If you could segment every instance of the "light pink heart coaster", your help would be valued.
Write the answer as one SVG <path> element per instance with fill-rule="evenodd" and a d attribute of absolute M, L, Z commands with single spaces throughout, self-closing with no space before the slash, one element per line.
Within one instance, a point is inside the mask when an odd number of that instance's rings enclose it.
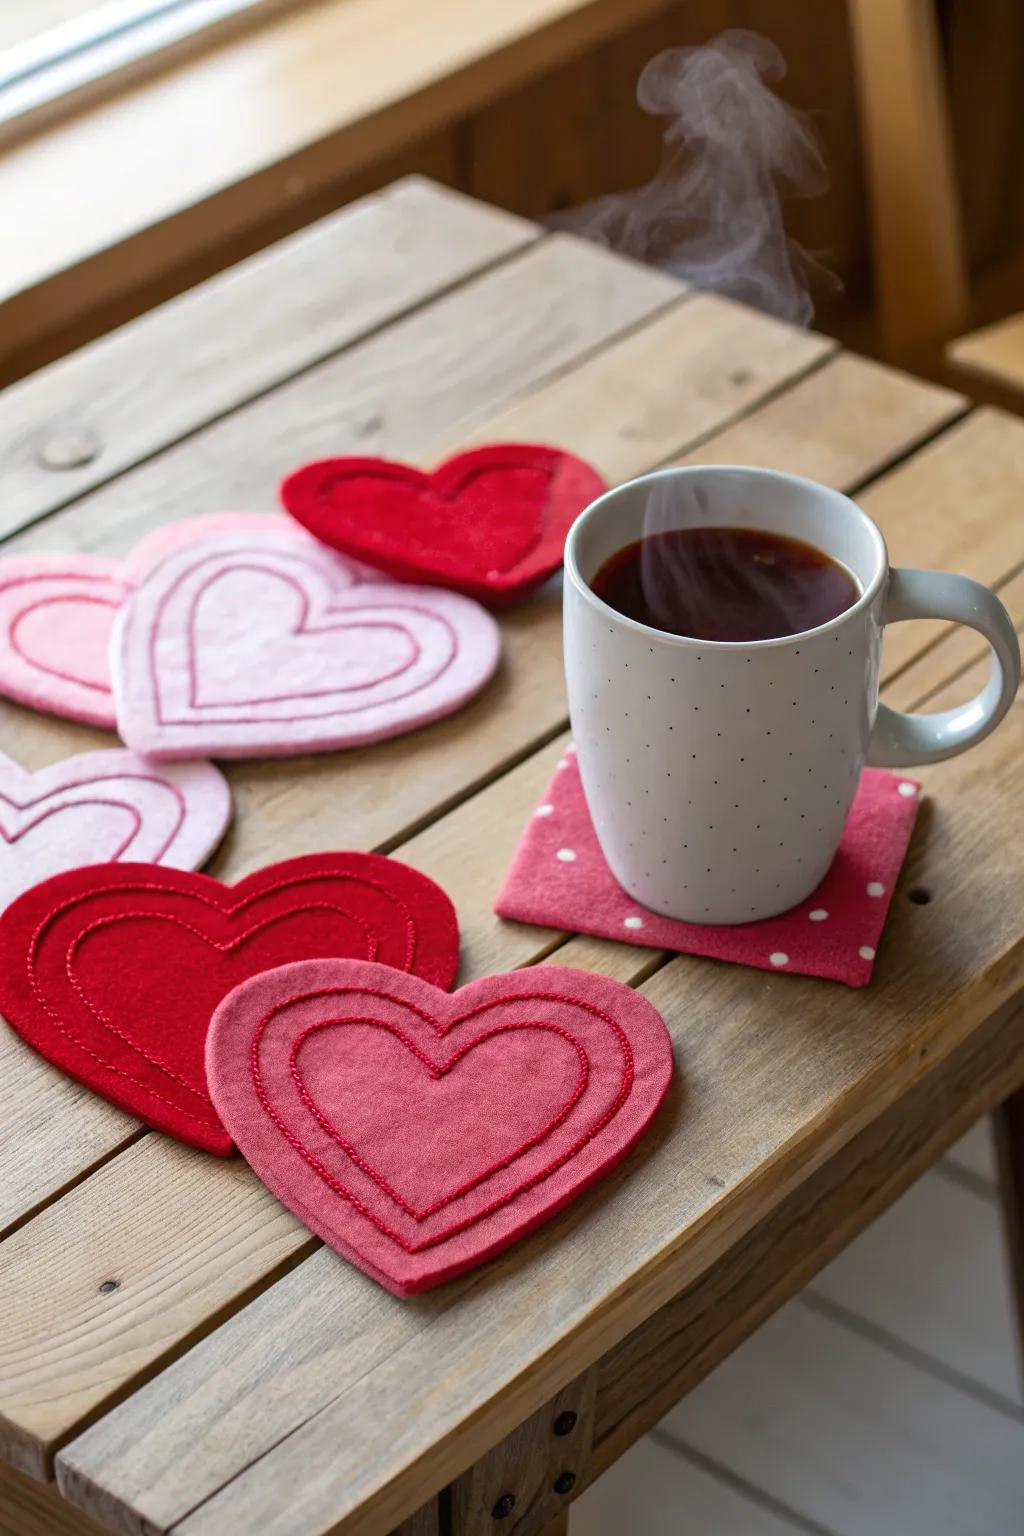
<path fill-rule="evenodd" d="M 217 846 L 232 815 L 231 791 L 215 765 L 202 761 L 160 765 L 121 749 L 76 755 L 31 774 L 0 753 L 0 909 L 6 908 L 17 895 L 58 873 L 81 866 L 117 862 L 151 862 L 185 870 L 197 869 Z"/>
<path fill-rule="evenodd" d="M 547 1220 L 619 1162 L 644 1133 L 666 1093 L 673 1071 L 672 1043 L 661 1016 L 643 996 L 609 977 L 567 967 L 539 966 L 483 978 L 450 995 L 415 975 L 357 959 L 316 959 L 272 968 L 241 983 L 217 1006 L 207 1035 L 206 1064 L 210 1094 L 227 1130 L 260 1178 L 307 1226 L 375 1279 L 402 1296 L 425 1290 L 491 1257 Z"/>
<path fill-rule="evenodd" d="M 360 580 L 378 580 L 381 576 L 370 567 L 350 557 L 328 550 L 282 513 L 223 512 L 183 519 L 165 524 L 143 538 L 129 554 L 125 563 L 126 579 L 132 587 L 142 581 L 162 560 L 180 549 L 208 539 L 230 534 L 271 534 L 293 542 L 298 538 L 298 547 L 313 547 L 332 559 L 339 586 L 351 585 Z"/>
<path fill-rule="evenodd" d="M 84 554 L 15 556 L 0 560 L 0 694 L 34 708 L 113 730 L 116 722 L 108 666 L 109 643 L 116 611 L 129 587 L 123 563 Z"/>
<path fill-rule="evenodd" d="M 158 758 L 278 756 L 356 746 L 408 731 L 455 711 L 483 686 L 497 666 L 501 642 L 495 621 L 474 601 L 445 591 L 388 583 L 351 584 L 350 572 L 341 576 L 333 556 L 309 541 L 298 546 L 287 536 L 235 533 L 183 549 L 165 558 L 122 605 L 111 650 L 119 730 L 130 747 Z"/>
<path fill-rule="evenodd" d="M 315 540 L 281 514 L 261 514 L 241 512 L 187 518 L 163 526 L 140 541 L 124 562 L 85 554 L 14 556 L 0 560 L 0 694 L 39 710 L 112 730 L 117 729 L 109 662 L 110 641 L 117 609 L 129 590 L 168 555 L 185 546 L 228 533 L 272 534 L 297 548 L 318 547 Z M 336 570 L 339 586 L 374 577 L 370 568 L 345 556 L 324 551 Z"/>

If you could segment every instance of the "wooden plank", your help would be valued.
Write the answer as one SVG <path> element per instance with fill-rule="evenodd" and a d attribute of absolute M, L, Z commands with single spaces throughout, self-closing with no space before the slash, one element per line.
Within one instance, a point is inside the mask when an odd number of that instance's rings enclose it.
<path fill-rule="evenodd" d="M 0 397 L 0 436 L 5 444 L 0 535 L 12 532 L 332 354 L 445 289 L 536 239 L 539 232 L 529 224 L 413 177 L 328 219 L 239 265 L 10 389 Z"/>
<path fill-rule="evenodd" d="M 901 1536 L 962 1536 L 970 1530 L 990 1536 L 1017 1536 L 1024 1499 L 1024 1474 L 1018 1421 L 921 1372 L 879 1346 L 796 1304 L 782 1311 L 669 1416 L 664 1429 L 810 1520 L 850 1536 L 899 1531 Z"/>
<path fill-rule="evenodd" d="M 49 1198 L 138 1132 L 137 1122 L 54 1069 L 9 1028 L 0 1028 L 0 1081 L 4 1082 L 5 1112 L 0 1127 L 0 1238 Z M 53 1135 L 56 1123 L 62 1127 L 60 1136 Z"/>
<path fill-rule="evenodd" d="M 441 1529 L 438 1500 L 434 1499 L 400 1524 L 392 1536 L 440 1536 Z"/>
<path fill-rule="evenodd" d="M 699 294 L 657 323 L 644 325 L 567 374 L 518 402 L 488 425 L 488 434 L 513 441 L 544 436 L 544 421 L 568 418 L 574 450 L 595 464 L 607 480 L 618 481 L 636 473 L 637 459 L 652 468 L 684 445 L 698 440 L 825 358 L 836 346 L 830 339 L 792 327 L 715 295 Z M 609 431 L 608 400 L 616 405 L 616 417 Z M 472 431 L 471 441 L 483 441 L 483 432 Z"/>
<path fill-rule="evenodd" d="M 678 463 L 747 464 L 800 473 L 832 486 L 848 486 L 877 474 L 904 451 L 907 440 L 921 441 L 969 409 L 966 398 L 852 353 L 842 353 L 758 411 L 682 457 Z"/>
<path fill-rule="evenodd" d="M 596 1370 L 590 1369 L 568 1385 L 458 1479 L 450 1489 L 450 1536 L 492 1536 L 497 1522 L 514 1536 L 544 1536 L 562 1515 L 590 1457 L 593 1436 Z"/>
<path fill-rule="evenodd" d="M 392 1536 L 440 1536 L 440 1513 L 437 1499 L 433 1499 L 401 1524 L 394 1532 Z"/>
<path fill-rule="evenodd" d="M 1020 1369 L 1016 1351 L 1014 1308 L 998 1211 L 994 1203 L 971 1190 L 933 1173 L 919 1181 L 814 1281 L 811 1292 L 930 1359 L 1018 1407 L 1024 1406 Z"/>
<path fill-rule="evenodd" d="M 125 1373 L 138 1371 L 175 1341 L 180 1343 L 256 1282 L 267 1279 L 290 1255 L 315 1246 L 309 1233 L 272 1197 L 239 1157 L 224 1163 L 165 1138 L 145 1136 L 14 1233 L 3 1245 L 2 1289 L 4 1326 L 0 1365 L 5 1405 L 0 1436 L 2 1457 L 34 1477 L 46 1475 L 41 1444 L 68 1419 L 87 1416 L 111 1394 Z M 121 1370 L 110 1375 L 100 1360 L 116 1355 Z M 124 1196 L 130 1186 L 133 1216 L 125 1221 Z"/>
<path fill-rule="evenodd" d="M 426 1299 L 398 1341 L 391 1333 L 393 1302 L 380 1293 L 377 1327 L 389 1329 L 385 1355 L 369 1369 L 360 1343 L 357 1375 L 324 1366 L 323 1351 L 344 1348 L 341 1332 L 363 1277 L 333 1269 L 334 1285 L 315 1302 L 324 1312 L 317 1413 L 307 1368 L 269 1399 L 265 1375 L 246 1406 L 247 1439 L 240 1456 L 223 1404 L 241 1404 L 237 1384 L 254 1378 L 230 1343 L 254 1328 L 289 1334 L 294 1274 L 206 1341 L 64 1453 L 61 1474 L 70 1495 L 111 1520 L 134 1521 L 140 1508 L 158 1530 L 180 1525 L 182 1536 L 245 1530 L 257 1510 L 268 1534 L 332 1531 L 358 1509 L 358 1529 L 382 1530 L 423 1495 L 423 1457 L 439 1481 L 457 1472 L 623 1334 L 695 1278 L 811 1170 L 907 1090 L 1021 984 L 1021 958 L 1014 903 L 1005 898 L 1017 875 L 1006 829 L 1018 813 L 1012 769 L 1024 744 L 1024 709 L 983 748 L 928 771 L 938 807 L 972 806 L 971 817 L 936 811 L 924 816 L 901 889 L 924 887 L 934 898 L 924 907 L 896 896 L 869 1010 L 858 993 L 796 977 L 782 978 L 679 957 L 642 988 L 662 1010 L 677 1043 L 683 1087 L 639 1154 L 558 1222 L 471 1279 Z M 200 1490 L 256 1453 L 247 1470 L 181 1520 Z M 428 1394 L 430 1408 L 412 1422 L 403 1409 L 411 1389 Z M 300 1355 L 313 1350 L 311 1311 L 303 1311 Z M 962 1127 L 947 1113 L 950 1138 Z M 821 1048 L 807 1051 L 809 1029 Z M 496 1335 L 502 1351 L 481 1345 Z M 257 1414 L 261 1447 L 252 1445 Z M 382 1441 L 380 1422 L 394 1430 Z"/>

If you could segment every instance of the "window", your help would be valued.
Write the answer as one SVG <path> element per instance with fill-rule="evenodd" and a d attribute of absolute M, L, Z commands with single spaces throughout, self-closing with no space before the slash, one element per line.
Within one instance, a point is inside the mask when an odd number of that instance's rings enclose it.
<path fill-rule="evenodd" d="M 198 34 L 207 42 L 236 25 L 244 13 L 278 8 L 288 0 L 30 0 L 0 0 L 0 130 L 22 130 L 117 83 L 125 83 L 157 65 L 169 62 L 194 45 Z"/>

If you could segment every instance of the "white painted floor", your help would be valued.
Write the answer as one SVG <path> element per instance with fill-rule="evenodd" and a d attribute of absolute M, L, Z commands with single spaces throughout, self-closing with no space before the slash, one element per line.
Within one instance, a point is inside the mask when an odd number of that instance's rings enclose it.
<path fill-rule="evenodd" d="M 990 1126 L 984 1121 L 794 1300 L 759 1331 L 574 1505 L 570 1536 L 952 1536 L 1024 1536 L 1024 1395 L 994 1176 Z"/>

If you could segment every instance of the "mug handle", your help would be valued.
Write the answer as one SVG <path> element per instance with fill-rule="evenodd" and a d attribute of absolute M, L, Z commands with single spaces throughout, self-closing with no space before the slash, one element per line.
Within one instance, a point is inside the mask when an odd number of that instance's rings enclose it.
<path fill-rule="evenodd" d="M 890 570 L 883 623 L 925 618 L 942 618 L 974 628 L 990 642 L 993 664 L 985 687 L 973 700 L 945 711 L 929 714 L 907 714 L 880 703 L 866 756 L 869 765 L 895 767 L 925 764 L 952 757 L 983 739 L 999 724 L 1013 701 L 1020 681 L 1021 661 L 1018 637 L 1005 607 L 987 587 L 962 575 L 913 569 Z"/>

